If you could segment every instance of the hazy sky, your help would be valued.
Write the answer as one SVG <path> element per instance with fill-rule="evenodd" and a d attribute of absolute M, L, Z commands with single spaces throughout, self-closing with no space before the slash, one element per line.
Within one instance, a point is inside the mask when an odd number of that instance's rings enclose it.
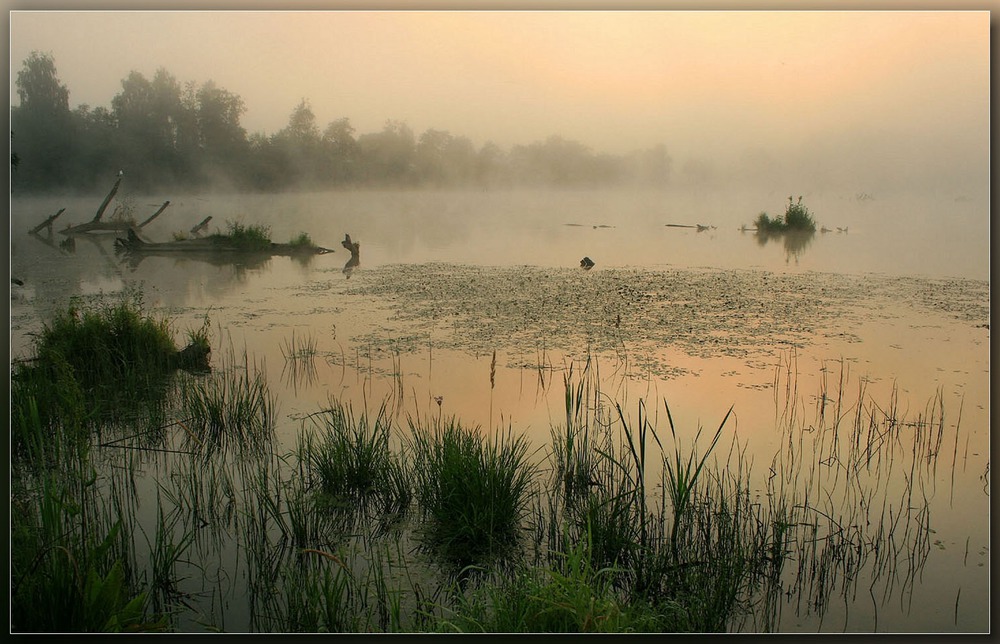
<path fill-rule="evenodd" d="M 16 105 L 15 76 L 31 50 L 52 53 L 60 80 L 69 88 L 71 105 L 108 106 L 132 69 L 150 78 L 162 66 L 182 83 L 212 81 L 243 98 L 247 109 L 241 121 L 248 132 L 277 133 L 301 99 L 308 99 L 321 129 L 332 120 L 347 116 L 359 134 L 380 130 L 388 118 L 406 122 L 417 135 L 431 127 L 470 137 L 477 146 L 491 139 L 502 146 L 531 143 L 555 133 L 602 151 L 618 153 L 664 143 L 677 154 L 743 155 L 749 162 L 784 149 L 852 150 L 871 161 L 869 150 L 906 156 L 928 154 L 928 163 L 978 164 L 988 160 L 989 110 L 989 14 L 985 12 L 563 12 L 438 12 L 15 12 L 10 15 L 11 99 Z"/>

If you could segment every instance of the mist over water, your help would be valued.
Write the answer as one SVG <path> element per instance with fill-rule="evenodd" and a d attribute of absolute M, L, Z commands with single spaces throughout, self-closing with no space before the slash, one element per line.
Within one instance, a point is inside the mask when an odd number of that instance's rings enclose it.
<path fill-rule="evenodd" d="M 760 240 L 751 228 L 760 211 L 779 217 L 789 201 L 787 193 L 678 190 L 565 190 L 352 191 L 271 195 L 163 195 L 135 198 L 140 220 L 168 198 L 172 205 L 143 232 L 153 241 L 169 241 L 174 231 L 185 231 L 212 214 L 209 230 L 225 230 L 227 222 L 267 225 L 274 241 L 287 241 L 304 230 L 320 245 L 339 250 L 345 232 L 363 244 L 364 266 L 434 262 L 451 262 L 490 266 L 574 266 L 587 255 L 601 267 L 700 267 L 829 272 L 851 274 L 872 273 L 989 280 L 989 197 L 961 193 L 877 195 L 824 192 L 802 196 L 817 223 L 817 232 L 790 249 L 781 237 Z M 17 247 L 22 243 L 19 233 L 69 203 L 65 197 L 14 199 L 12 229 Z M 89 221 L 97 197 L 69 207 L 56 224 Z"/>

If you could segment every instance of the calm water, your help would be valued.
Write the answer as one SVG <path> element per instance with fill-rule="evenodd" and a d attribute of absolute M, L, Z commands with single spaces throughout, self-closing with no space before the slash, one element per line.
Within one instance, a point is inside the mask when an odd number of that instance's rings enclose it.
<path fill-rule="evenodd" d="M 305 417 L 336 397 L 362 410 L 389 398 L 396 419 L 442 412 L 485 427 L 510 426 L 543 448 L 563 414 L 562 381 L 567 365 L 593 354 L 601 367 L 605 391 L 634 412 L 639 400 L 668 402 L 674 418 L 690 437 L 700 425 L 713 430 L 733 404 L 729 430 L 747 444 L 763 473 L 781 441 L 775 426 L 776 376 L 792 361 L 806 425 L 823 381 L 847 373 L 846 403 L 863 396 L 883 406 L 897 390 L 900 410 L 913 418 L 939 394 L 949 432 L 929 496 L 931 537 L 917 584 L 889 600 L 874 600 L 866 586 L 819 614 L 789 602 L 777 627 L 789 631 L 988 631 L 989 509 L 989 207 L 985 197 L 954 195 L 858 198 L 850 194 L 805 195 L 804 202 L 827 232 L 790 251 L 780 240 L 760 244 L 751 232 L 740 232 L 761 210 L 781 214 L 788 195 L 642 192 L 353 192 L 278 196 L 163 196 L 130 198 L 140 222 L 169 197 L 172 205 L 143 232 L 160 242 L 212 215 L 211 229 L 232 221 L 267 224 L 277 242 L 307 231 L 315 242 L 337 251 L 305 262 L 277 257 L 253 266 L 155 255 L 128 263 L 116 254 L 110 239 L 79 240 L 71 253 L 24 233 L 59 208 L 67 207 L 55 228 L 90 220 L 102 196 L 12 200 L 11 271 L 26 284 L 11 290 L 11 355 L 26 355 L 32 332 L 73 297 L 117 292 L 132 282 L 141 285 L 148 304 L 172 317 L 178 337 L 208 316 L 219 339 L 243 348 L 261 363 L 279 400 L 278 438 L 290 449 Z M 294 340 L 315 342 L 317 358 L 304 366 L 285 359 Z M 345 273 L 348 254 L 339 244 L 345 233 L 361 243 L 361 266 Z M 585 255 L 597 262 L 589 273 L 577 268 Z M 665 224 L 710 226 L 705 231 Z"/>

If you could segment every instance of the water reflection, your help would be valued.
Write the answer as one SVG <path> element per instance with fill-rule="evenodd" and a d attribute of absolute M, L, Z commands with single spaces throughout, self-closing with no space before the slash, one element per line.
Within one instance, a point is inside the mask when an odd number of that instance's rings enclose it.
<path fill-rule="evenodd" d="M 804 250 L 812 243 L 815 236 L 815 231 L 806 231 L 802 230 L 788 231 L 777 231 L 757 230 L 754 235 L 759 246 L 765 246 L 770 242 L 781 242 L 786 253 L 786 263 L 793 259 L 797 265 Z"/>

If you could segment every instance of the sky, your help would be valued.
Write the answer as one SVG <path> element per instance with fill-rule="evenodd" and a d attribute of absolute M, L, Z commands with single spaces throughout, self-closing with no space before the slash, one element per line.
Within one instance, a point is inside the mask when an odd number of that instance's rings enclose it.
<path fill-rule="evenodd" d="M 936 170 L 983 175 L 989 159 L 989 13 L 975 11 L 388 11 L 262 12 L 204 11 L 16 11 L 10 14 L 10 88 L 12 105 L 17 103 L 15 80 L 25 58 L 34 50 L 53 54 L 59 78 L 70 91 L 70 105 L 109 106 L 127 74 L 136 70 L 150 79 L 161 66 L 182 83 L 211 81 L 245 100 L 244 126 L 249 133 L 276 134 L 302 99 L 308 100 L 321 130 L 332 120 L 347 117 L 358 135 L 381 130 L 387 120 L 403 121 L 418 135 L 430 127 L 470 138 L 477 147 L 490 140 L 505 148 L 557 135 L 614 155 L 663 143 L 677 157 L 729 158 L 751 169 L 783 156 L 812 154 L 818 169 L 855 164 L 856 171 L 902 160 Z"/>

